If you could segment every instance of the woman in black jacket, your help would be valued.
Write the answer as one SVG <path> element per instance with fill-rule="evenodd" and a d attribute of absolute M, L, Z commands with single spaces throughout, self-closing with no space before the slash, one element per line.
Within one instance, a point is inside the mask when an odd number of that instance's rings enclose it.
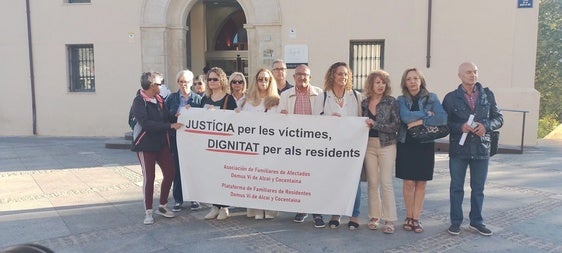
<path fill-rule="evenodd" d="M 154 220 L 152 215 L 153 197 L 155 173 L 155 165 L 157 162 L 162 171 L 163 177 L 159 202 L 159 206 L 155 213 L 168 218 L 174 217 L 173 213 L 167 206 L 167 201 L 172 182 L 174 175 L 174 167 L 172 155 L 170 147 L 170 138 L 168 130 L 173 129 L 177 130 L 184 125 L 180 123 L 170 123 L 171 118 L 168 111 L 165 107 L 163 98 L 159 95 L 160 91 L 161 79 L 156 76 L 154 72 L 146 72 L 141 75 L 141 85 L 142 89 L 133 101 L 132 108 L 133 114 L 137 122 L 133 131 L 133 144 L 132 151 L 136 151 L 143 173 L 143 188 L 145 208 L 145 215 L 144 224 L 153 224 Z"/>

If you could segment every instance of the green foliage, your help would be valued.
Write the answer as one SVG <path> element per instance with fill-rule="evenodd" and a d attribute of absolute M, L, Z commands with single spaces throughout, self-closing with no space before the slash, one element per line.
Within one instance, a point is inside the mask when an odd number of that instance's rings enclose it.
<path fill-rule="evenodd" d="M 562 121 L 562 0 L 541 0 L 539 8 L 539 24 L 538 31 L 537 56 L 535 82 L 535 87 L 540 93 L 540 117 L 546 119 L 554 119 L 558 121 Z M 539 128 L 539 136 L 541 136 Z"/>
<path fill-rule="evenodd" d="M 539 119 L 538 132 L 538 138 L 542 138 L 548 134 L 557 127 L 560 123 L 557 119 L 556 117 L 558 116 L 551 114 L 542 117 Z"/>

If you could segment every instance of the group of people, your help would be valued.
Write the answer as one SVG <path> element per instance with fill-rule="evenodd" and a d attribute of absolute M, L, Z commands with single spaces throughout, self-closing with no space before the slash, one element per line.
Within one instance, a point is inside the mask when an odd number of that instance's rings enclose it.
<path fill-rule="evenodd" d="M 136 151 L 143 171 L 143 187 L 145 207 L 145 224 L 153 224 L 152 209 L 155 162 L 161 167 L 163 176 L 159 206 L 154 213 L 167 217 L 174 217 L 174 212 L 182 210 L 183 201 L 175 132 L 184 125 L 177 121 L 179 108 L 188 107 L 271 113 L 336 116 L 341 117 L 366 117 L 366 125 L 370 130 L 364 165 L 368 186 L 368 228 L 390 234 L 395 232 L 394 222 L 398 221 L 396 204 L 392 181 L 394 168 L 396 177 L 403 180 L 403 198 L 406 210 L 406 217 L 402 226 L 404 230 L 422 233 L 423 227 L 420 218 L 424 202 L 426 185 L 433 177 L 435 154 L 434 141 L 417 141 L 407 130 L 416 126 L 432 126 L 447 125 L 450 130 L 449 166 L 451 178 L 450 189 L 450 226 L 447 232 L 458 236 L 463 219 L 462 207 L 466 170 L 470 166 L 471 205 L 469 227 L 483 235 L 492 235 L 491 231 L 483 224 L 482 211 L 490 148 L 490 132 L 503 126 L 503 117 L 498 108 L 493 93 L 478 82 L 478 71 L 475 63 L 465 62 L 459 66 L 458 73 L 461 83 L 455 90 L 447 94 L 441 103 L 436 94 L 429 91 L 423 73 L 415 68 L 406 69 L 402 75 L 400 87 L 403 94 L 395 98 L 391 95 L 390 74 L 383 70 L 376 70 L 370 73 L 365 82 L 363 94 L 353 89 L 351 69 L 345 62 L 333 63 L 324 76 L 323 89 L 311 84 L 311 69 L 306 65 L 297 66 L 293 75 L 295 86 L 287 81 L 287 66 L 283 60 L 274 60 L 271 70 L 262 67 L 249 81 L 241 72 L 234 72 L 229 76 L 219 67 L 210 68 L 205 76 L 195 78 L 190 70 L 180 71 L 176 77 L 179 89 L 164 100 L 159 94 L 160 80 L 149 71 L 141 76 L 141 91 L 133 101 L 132 110 L 142 129 L 134 131 L 132 151 Z M 359 228 L 359 212 L 361 191 L 359 181 L 353 211 L 346 226 L 352 230 Z M 205 219 L 225 219 L 229 217 L 228 205 L 213 204 Z M 258 220 L 275 218 L 279 213 L 274 210 L 247 209 L 247 216 Z M 208 82 L 203 96 L 191 90 L 193 84 L 204 79 Z M 326 225 L 322 214 L 311 214 L 314 227 L 321 228 Z M 327 226 L 334 228 L 340 227 L 341 215 L 331 215 Z M 172 210 L 168 209 L 167 201 L 172 182 L 175 204 Z M 307 213 L 296 213 L 294 222 L 302 222 L 308 217 Z M 190 208 L 197 209 L 200 203 L 191 202 Z M 458 142 L 464 134 L 465 143 Z M 474 117 L 473 122 L 469 122 L 469 117 Z"/>

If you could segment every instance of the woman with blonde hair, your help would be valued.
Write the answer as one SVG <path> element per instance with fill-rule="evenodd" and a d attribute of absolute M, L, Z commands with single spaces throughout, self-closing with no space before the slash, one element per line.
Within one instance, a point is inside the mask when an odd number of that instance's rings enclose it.
<path fill-rule="evenodd" d="M 201 101 L 202 108 L 212 109 L 233 110 L 238 107 L 234 98 L 230 93 L 230 87 L 226 73 L 220 67 L 213 67 L 208 71 L 207 76 L 208 86 L 205 91 L 205 95 Z M 229 213 L 228 206 L 222 205 L 214 204 L 209 213 L 203 218 L 208 219 L 215 219 L 222 220 L 229 217 Z"/>
<path fill-rule="evenodd" d="M 341 117 L 353 117 L 362 116 L 361 105 L 363 98 L 362 94 L 352 89 L 352 74 L 351 70 L 347 64 L 343 62 L 336 62 L 330 66 L 325 75 L 324 82 L 324 93 L 317 98 L 313 110 L 313 114 L 318 115 L 327 115 Z M 348 223 L 348 228 L 351 230 L 357 229 L 359 226 L 358 220 L 361 194 L 360 185 L 358 181 L 358 187 L 352 214 Z M 331 228 L 337 228 L 340 224 L 341 215 L 333 215 L 328 224 Z"/>
<path fill-rule="evenodd" d="M 367 117 L 367 124 L 370 126 L 368 144 L 365 156 L 365 166 L 368 185 L 369 218 L 368 229 L 375 230 L 379 228 L 381 219 L 385 221 L 383 229 L 383 233 L 392 234 L 395 230 L 393 222 L 397 220 L 397 213 L 392 181 L 393 177 L 393 172 L 396 156 L 396 152 L 397 132 L 400 126 L 400 117 L 397 103 L 395 98 L 390 95 L 391 91 L 389 74 L 385 71 L 381 70 L 375 70 L 369 74 L 364 86 L 365 87 L 364 94 L 366 98 L 362 103 L 363 116 Z"/>
<path fill-rule="evenodd" d="M 230 75 L 229 79 L 230 87 L 232 96 L 234 97 L 238 106 L 239 109 L 246 97 L 246 90 L 247 86 L 246 79 L 243 73 L 239 72 L 234 72 Z"/>
<path fill-rule="evenodd" d="M 265 68 L 261 68 L 257 73 L 247 92 L 245 101 L 242 102 L 241 109 L 242 111 L 261 112 L 277 112 L 277 107 L 279 103 L 279 97 L 277 89 L 277 84 L 271 71 Z M 253 217 L 257 220 L 266 219 L 272 219 L 279 215 L 277 211 L 247 208 L 247 217 Z"/>
<path fill-rule="evenodd" d="M 262 111 L 267 112 L 271 110 L 276 110 L 280 97 L 277 91 L 277 84 L 275 80 L 271 71 L 265 68 L 261 68 L 256 74 L 254 82 L 250 86 L 246 95 L 246 99 L 242 104 L 242 111 Z"/>

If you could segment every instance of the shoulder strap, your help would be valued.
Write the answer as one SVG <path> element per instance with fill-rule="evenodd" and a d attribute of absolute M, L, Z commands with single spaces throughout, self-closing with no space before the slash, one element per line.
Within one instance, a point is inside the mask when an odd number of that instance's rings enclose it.
<path fill-rule="evenodd" d="M 359 116 L 363 116 L 362 107 L 360 101 L 358 99 L 357 91 L 354 89 L 352 89 L 353 94 L 355 97 L 357 102 L 358 108 L 358 110 Z"/>
<path fill-rule="evenodd" d="M 320 114 L 320 115 L 324 115 L 324 110 L 327 96 L 327 92 L 325 90 L 324 92 L 324 97 L 322 111 Z"/>
<path fill-rule="evenodd" d="M 229 97 L 229 93 L 228 95 L 227 93 L 223 104 L 222 109 L 227 109 L 227 102 Z"/>

